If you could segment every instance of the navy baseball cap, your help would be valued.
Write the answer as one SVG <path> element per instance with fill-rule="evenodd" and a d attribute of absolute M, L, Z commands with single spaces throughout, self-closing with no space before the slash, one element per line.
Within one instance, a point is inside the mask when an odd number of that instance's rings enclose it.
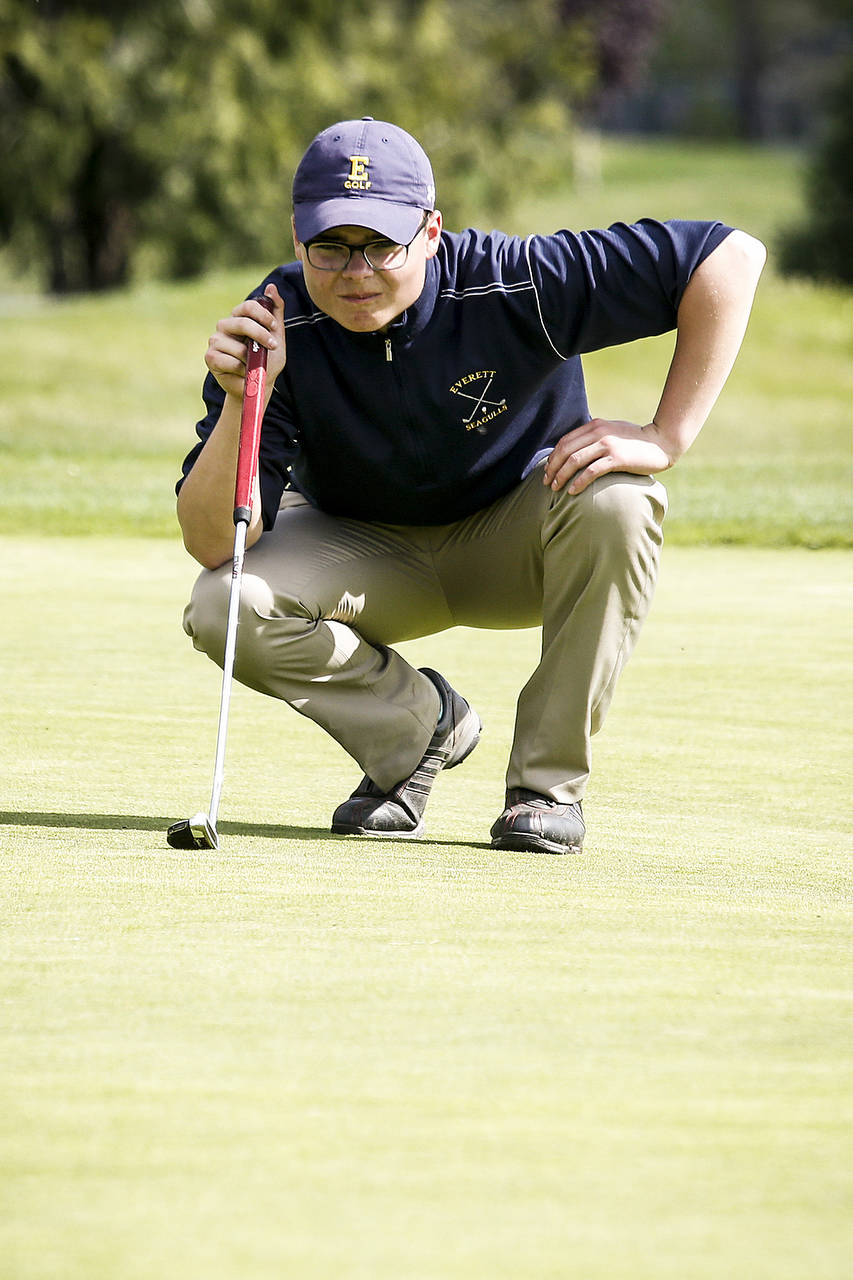
<path fill-rule="evenodd" d="M 431 163 L 418 142 L 408 133 L 392 124 L 365 117 L 335 124 L 318 134 L 309 146 L 296 171 L 293 183 L 293 206 L 296 235 L 304 244 L 336 226 L 352 225 L 371 229 L 398 243 L 410 243 L 417 231 L 425 212 L 435 208 L 435 188 Z"/>

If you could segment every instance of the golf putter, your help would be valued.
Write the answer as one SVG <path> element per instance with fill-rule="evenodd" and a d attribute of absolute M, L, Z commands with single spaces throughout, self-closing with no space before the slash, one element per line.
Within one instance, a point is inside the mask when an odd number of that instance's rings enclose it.
<path fill-rule="evenodd" d="M 219 716 L 212 788 L 208 811 L 171 824 L 165 835 L 170 847 L 181 849 L 218 849 L 217 818 L 223 783 L 227 729 L 236 647 L 244 556 L 248 529 L 252 514 L 252 498 L 257 469 L 266 379 L 267 349 L 253 341 L 249 341 L 239 439 L 234 507 L 235 532 L 231 581 L 228 606 Z M 274 309 L 272 300 L 259 296 L 258 300 L 271 313 Z"/>

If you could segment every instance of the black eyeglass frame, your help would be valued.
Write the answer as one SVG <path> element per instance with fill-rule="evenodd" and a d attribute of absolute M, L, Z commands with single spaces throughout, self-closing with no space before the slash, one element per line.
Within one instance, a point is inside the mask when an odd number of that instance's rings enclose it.
<path fill-rule="evenodd" d="M 318 237 L 305 244 L 306 255 L 309 263 L 314 269 L 327 272 L 346 271 L 354 253 L 361 252 L 368 266 L 374 271 L 395 271 L 401 269 L 406 263 L 410 247 L 427 226 L 433 211 L 426 211 L 422 220 L 410 241 L 404 244 L 398 244 L 383 237 L 358 245 L 349 245 L 342 242 Z M 343 265 L 332 267 L 318 265 L 311 260 L 311 249 L 318 245 L 346 249 L 349 253 Z M 393 245 L 394 249 L 405 250 L 405 254 L 401 261 L 393 266 L 382 267 L 374 265 L 369 256 L 369 250 L 376 245 Z"/>

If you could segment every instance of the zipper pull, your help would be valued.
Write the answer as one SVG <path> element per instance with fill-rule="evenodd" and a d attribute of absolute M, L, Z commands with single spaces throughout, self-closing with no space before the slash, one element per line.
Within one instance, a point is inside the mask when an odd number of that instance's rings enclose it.
<path fill-rule="evenodd" d="M 393 362 L 393 355 L 392 346 L 390 338 L 386 337 L 385 340 L 386 362 Z"/>

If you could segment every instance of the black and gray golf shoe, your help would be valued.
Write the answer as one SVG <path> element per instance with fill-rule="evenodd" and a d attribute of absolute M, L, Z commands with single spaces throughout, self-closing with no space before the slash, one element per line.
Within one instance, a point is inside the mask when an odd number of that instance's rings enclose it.
<path fill-rule="evenodd" d="M 428 667 L 422 671 L 438 689 L 442 702 L 442 711 L 432 738 L 424 755 L 413 773 L 385 793 L 366 774 L 351 796 L 335 810 L 331 827 L 332 833 L 389 838 L 416 838 L 423 834 L 424 826 L 423 816 L 432 787 L 439 772 L 460 765 L 477 745 L 482 728 L 479 716 L 463 697 L 456 692 L 440 674 Z"/>
<path fill-rule="evenodd" d="M 581 801 L 561 803 L 532 791 L 520 788 L 508 790 L 506 794 L 506 808 L 491 828 L 492 848 L 555 854 L 581 854 L 585 832 Z"/>

